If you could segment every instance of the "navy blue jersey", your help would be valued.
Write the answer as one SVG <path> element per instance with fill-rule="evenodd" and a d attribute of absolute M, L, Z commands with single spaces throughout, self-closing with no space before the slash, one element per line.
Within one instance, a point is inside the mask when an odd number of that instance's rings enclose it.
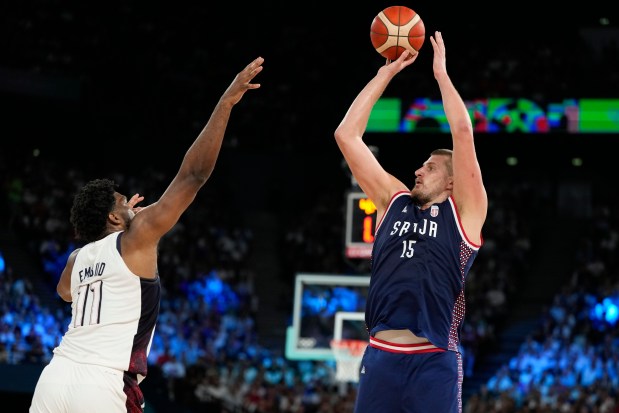
<path fill-rule="evenodd" d="M 423 210 L 414 204 L 409 192 L 395 193 L 376 230 L 371 259 L 371 278 L 365 313 L 365 321 L 371 336 L 382 330 L 397 329 L 408 329 L 416 335 L 427 338 L 435 346 L 453 351 L 460 351 L 460 332 L 465 312 L 464 286 L 466 277 L 481 245 L 476 245 L 468 240 L 460 224 L 456 206 L 452 198 Z"/>

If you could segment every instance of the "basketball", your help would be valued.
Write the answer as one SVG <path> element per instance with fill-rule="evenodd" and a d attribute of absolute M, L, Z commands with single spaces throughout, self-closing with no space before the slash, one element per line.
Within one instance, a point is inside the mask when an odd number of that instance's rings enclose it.
<path fill-rule="evenodd" d="M 395 60 L 402 54 L 404 50 L 409 50 L 412 55 L 416 54 L 423 45 L 425 38 L 425 27 L 423 22 L 419 15 L 413 10 L 404 6 L 392 6 L 386 8 L 376 15 L 371 25 L 370 32 L 370 37 L 372 45 L 379 54 L 389 60 Z"/>

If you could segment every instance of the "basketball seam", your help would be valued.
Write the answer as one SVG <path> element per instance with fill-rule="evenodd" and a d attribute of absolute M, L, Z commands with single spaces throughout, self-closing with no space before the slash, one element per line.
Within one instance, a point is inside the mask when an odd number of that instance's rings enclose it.
<path fill-rule="evenodd" d="M 378 16 L 380 20 L 387 27 L 386 41 L 376 50 L 380 53 L 392 47 L 401 47 L 415 52 L 419 52 L 410 43 L 409 38 L 418 38 L 423 37 L 426 35 L 410 36 L 400 36 L 400 28 L 407 28 L 409 33 L 421 20 L 417 13 L 409 22 L 404 25 L 397 25 L 393 23 L 381 12 Z M 404 45 L 400 45 L 399 39 L 405 37 L 407 38 L 408 48 Z M 395 38 L 396 44 L 394 45 L 389 42 Z M 390 34 L 395 30 L 398 34 Z M 378 35 L 382 35 L 382 33 L 372 32 Z"/>
<path fill-rule="evenodd" d="M 369 33 L 379 41 L 384 37 L 384 41 L 378 46 L 374 46 L 377 52 L 384 56 L 384 52 L 395 47 L 395 56 L 399 55 L 398 50 L 403 49 L 408 50 L 412 53 L 418 53 L 419 49 L 414 47 L 413 44 L 417 40 L 425 38 L 425 30 L 422 29 L 423 33 L 411 35 L 411 32 L 422 20 L 418 14 L 413 11 L 414 14 L 406 24 L 401 24 L 403 13 L 401 6 L 397 11 L 397 15 L 393 22 L 389 19 L 385 13 L 386 9 L 380 12 L 376 17 L 384 26 L 385 32 L 373 30 L 374 23 Z M 383 29 L 376 26 L 376 30 Z M 403 34 L 408 32 L 408 36 Z"/>

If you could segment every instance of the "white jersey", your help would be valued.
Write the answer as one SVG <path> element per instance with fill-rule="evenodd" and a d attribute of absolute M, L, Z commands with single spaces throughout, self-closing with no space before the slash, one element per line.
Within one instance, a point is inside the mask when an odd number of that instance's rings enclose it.
<path fill-rule="evenodd" d="M 54 350 L 54 354 L 68 358 L 79 363 L 93 364 L 128 372 L 135 376 L 139 382 L 146 376 L 148 356 L 158 316 L 161 290 L 159 277 L 151 280 L 140 278 L 130 271 L 121 256 L 120 241 L 123 232 L 115 232 L 98 241 L 90 243 L 81 248 L 76 257 L 71 276 L 72 316 L 71 322 L 59 345 Z"/>

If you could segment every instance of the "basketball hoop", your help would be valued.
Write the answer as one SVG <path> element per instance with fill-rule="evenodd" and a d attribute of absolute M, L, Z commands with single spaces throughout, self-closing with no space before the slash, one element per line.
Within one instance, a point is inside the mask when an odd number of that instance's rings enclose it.
<path fill-rule="evenodd" d="M 335 339 L 330 341 L 330 345 L 336 362 L 336 380 L 340 382 L 359 382 L 359 371 L 362 358 L 368 342 L 364 340 L 350 339 Z"/>

